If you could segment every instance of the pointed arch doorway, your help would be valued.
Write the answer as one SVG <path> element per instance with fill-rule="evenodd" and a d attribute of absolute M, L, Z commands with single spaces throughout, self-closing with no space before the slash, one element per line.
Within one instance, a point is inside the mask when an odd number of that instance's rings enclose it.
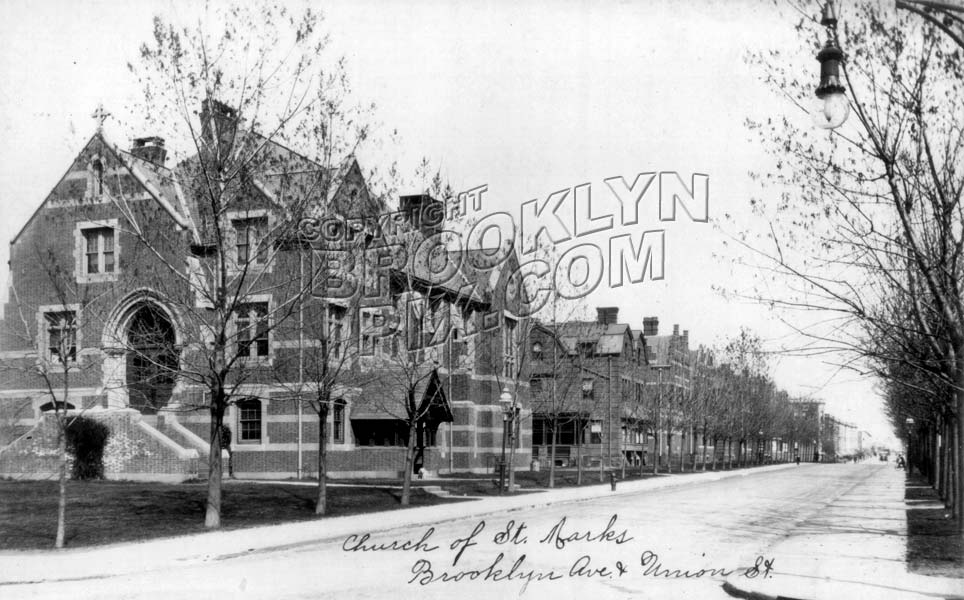
<path fill-rule="evenodd" d="M 178 353 L 174 326 L 164 312 L 151 303 L 146 303 L 137 308 L 130 320 L 127 330 L 126 379 L 129 406 L 145 414 L 156 414 L 158 410 L 167 406 L 172 396 L 178 364 Z"/>

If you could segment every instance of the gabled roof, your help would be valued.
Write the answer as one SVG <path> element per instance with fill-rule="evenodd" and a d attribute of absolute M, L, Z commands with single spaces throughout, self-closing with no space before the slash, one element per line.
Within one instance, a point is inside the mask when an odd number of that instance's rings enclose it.
<path fill-rule="evenodd" d="M 408 378 L 401 368 L 393 365 L 385 365 L 378 377 L 362 387 L 364 391 L 354 399 L 350 408 L 349 419 L 362 419 L 366 420 L 381 419 L 407 419 L 406 405 L 407 383 Z M 414 394 L 418 406 L 416 412 L 424 421 L 451 422 L 453 418 L 451 407 L 447 399 L 437 369 L 433 369 L 415 381 Z"/>
<path fill-rule="evenodd" d="M 625 338 L 631 328 L 626 324 L 603 324 L 596 322 L 572 321 L 559 324 L 558 329 L 558 335 L 571 353 L 575 353 L 581 343 L 595 343 L 595 353 L 605 355 L 617 355 L 623 353 Z"/>
<path fill-rule="evenodd" d="M 160 204 L 179 226 L 186 228 L 192 227 L 188 205 L 183 196 L 179 193 L 176 180 L 171 170 L 136 157 L 111 142 L 99 129 L 91 137 L 73 160 L 68 168 L 23 226 L 11 240 L 11 244 L 15 243 L 23 232 L 39 212 L 48 202 L 69 175 L 77 170 L 78 161 L 95 145 L 99 146 L 104 153 L 109 153 L 111 158 L 115 159 L 154 200 Z M 112 186 L 108 177 L 108 191 Z"/>
<path fill-rule="evenodd" d="M 647 346 L 650 349 L 648 355 L 650 365 L 666 365 L 670 364 L 670 346 L 673 335 L 662 335 L 660 336 L 652 336 L 645 338 Z"/>

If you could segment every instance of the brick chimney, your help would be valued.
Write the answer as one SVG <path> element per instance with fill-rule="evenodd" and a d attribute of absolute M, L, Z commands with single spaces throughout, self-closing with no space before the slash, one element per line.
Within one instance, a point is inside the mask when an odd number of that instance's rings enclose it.
<path fill-rule="evenodd" d="M 597 322 L 601 324 L 616 324 L 618 320 L 618 307 L 597 307 Z"/>
<path fill-rule="evenodd" d="M 679 326 L 678 324 L 674 324 L 673 327 L 673 336 L 679 336 Z"/>
<path fill-rule="evenodd" d="M 221 156 L 225 157 L 229 154 L 234 143 L 239 119 L 237 110 L 221 102 L 211 99 L 205 99 L 202 103 L 201 119 L 202 131 L 202 139 L 213 146 L 215 135 L 219 141 Z"/>
<path fill-rule="evenodd" d="M 659 323 L 658 317 L 645 317 L 643 320 L 643 335 L 647 337 L 656 336 L 658 335 Z"/>
<path fill-rule="evenodd" d="M 164 138 L 154 136 L 134 139 L 130 153 L 136 157 L 163 167 L 166 157 L 166 151 Z"/>

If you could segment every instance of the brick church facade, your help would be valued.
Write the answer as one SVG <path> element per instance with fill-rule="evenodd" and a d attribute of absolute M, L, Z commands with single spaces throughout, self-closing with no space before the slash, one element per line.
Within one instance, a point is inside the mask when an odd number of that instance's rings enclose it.
<path fill-rule="evenodd" d="M 183 164 L 168 165 L 163 138 L 140 138 L 124 151 L 96 132 L 11 243 L 9 288 L 0 337 L 0 477 L 45 478 L 56 473 L 56 431 L 51 410 L 60 407 L 106 422 L 112 428 L 104 461 L 108 478 L 181 481 L 205 475 L 211 432 L 208 391 L 195 366 L 206 360 L 211 338 L 203 294 L 217 243 L 237 262 L 233 274 L 241 281 L 257 268 L 258 293 L 249 290 L 226 322 L 238 365 L 227 384 L 231 396 L 224 422 L 232 432 L 230 448 L 235 476 L 257 478 L 301 478 L 318 474 L 319 418 L 308 401 L 313 351 L 326 347 L 325 361 L 338 361 L 346 381 L 336 382 L 326 416 L 328 474 L 335 477 L 396 477 L 404 468 L 408 433 L 402 412 L 409 391 L 419 409 L 416 468 L 435 473 L 493 471 L 501 453 L 504 428 L 500 394 L 509 390 L 521 418 L 515 458 L 517 467 L 528 466 L 532 454 L 527 375 L 513 372 L 523 345 L 517 295 L 509 293 L 517 260 L 511 252 L 492 265 L 476 250 L 449 251 L 447 281 L 437 282 L 410 265 L 388 265 L 385 300 L 329 298 L 326 291 L 303 294 L 305 262 L 317 259 L 317 249 L 306 243 L 266 242 L 271 226 L 311 193 L 306 174 L 317 174 L 329 184 L 309 213 L 340 222 L 385 223 L 386 203 L 371 194 L 358 163 L 352 158 L 327 173 L 325 167 L 273 141 L 258 137 L 259 151 L 272 166 L 248 177 L 238 201 L 222 214 L 211 214 Z M 428 196 L 402 196 L 393 220 L 408 223 L 409 239 L 426 240 L 442 228 L 440 222 L 428 227 L 416 218 L 437 203 Z M 201 130 L 221 132 L 237 116 L 221 104 L 203 106 Z M 228 239 L 213 240 L 213 219 L 230 223 Z M 392 373 L 408 366 L 420 370 L 407 387 Z M 395 360 L 417 346 L 416 365 Z"/>

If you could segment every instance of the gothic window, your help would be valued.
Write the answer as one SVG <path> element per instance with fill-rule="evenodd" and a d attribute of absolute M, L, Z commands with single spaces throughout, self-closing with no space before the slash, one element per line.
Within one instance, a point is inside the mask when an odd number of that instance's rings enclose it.
<path fill-rule="evenodd" d="M 505 317 L 503 327 L 503 347 L 504 367 L 503 376 L 510 379 L 514 378 L 516 373 L 517 359 L 516 345 L 517 341 L 517 321 L 509 317 Z"/>
<path fill-rule="evenodd" d="M 104 166 L 102 160 L 99 158 L 95 158 L 90 165 L 90 176 L 89 180 L 90 184 L 90 194 L 94 197 L 98 197 L 103 193 L 104 175 Z"/>

